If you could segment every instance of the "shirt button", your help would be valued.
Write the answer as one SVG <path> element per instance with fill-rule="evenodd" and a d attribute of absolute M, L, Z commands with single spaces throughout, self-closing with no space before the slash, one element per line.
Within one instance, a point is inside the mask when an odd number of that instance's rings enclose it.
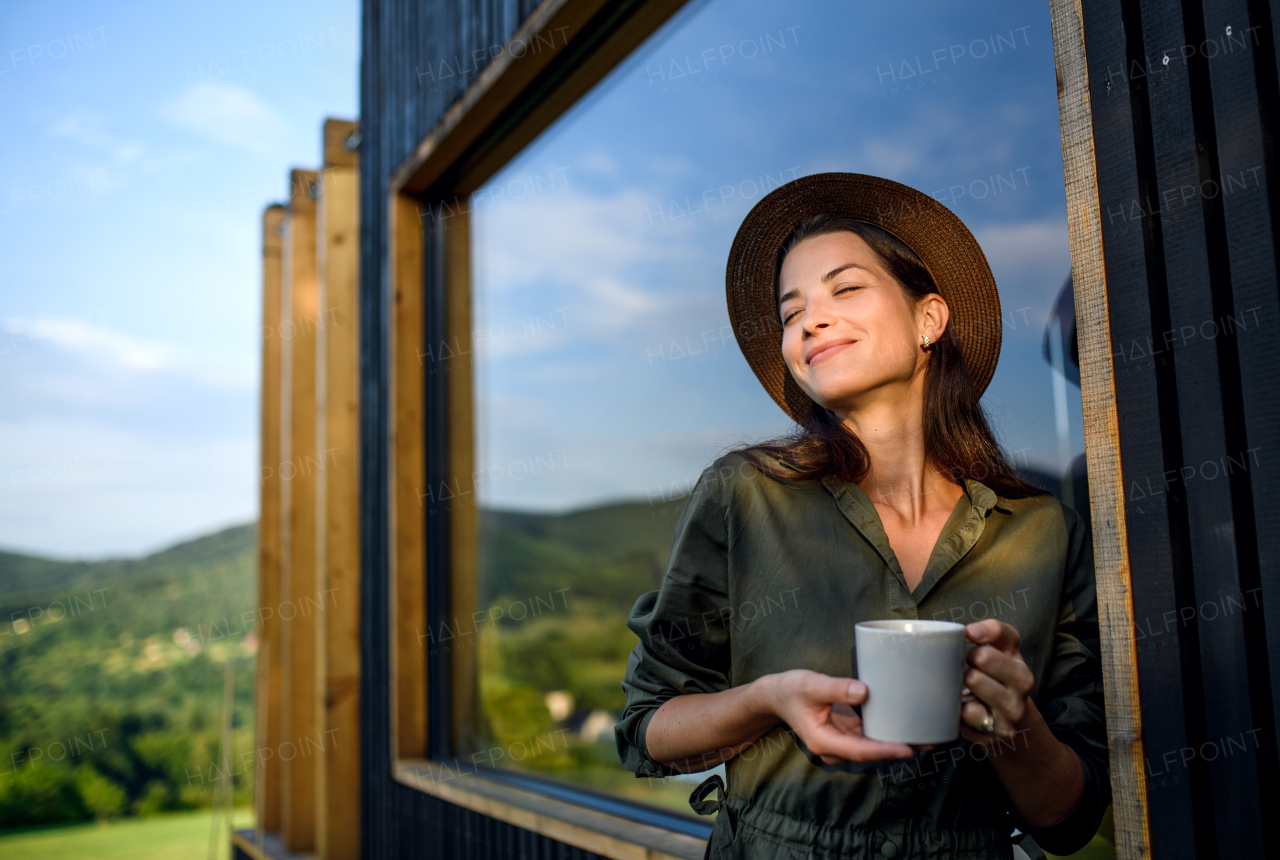
<path fill-rule="evenodd" d="M 897 856 L 898 852 L 898 847 L 892 840 L 887 840 L 881 845 L 880 853 L 887 858 L 893 858 Z"/>

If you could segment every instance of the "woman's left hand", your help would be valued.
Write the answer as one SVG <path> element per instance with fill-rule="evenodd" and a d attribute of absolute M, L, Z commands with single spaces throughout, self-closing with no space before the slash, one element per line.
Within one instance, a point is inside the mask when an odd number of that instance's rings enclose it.
<path fill-rule="evenodd" d="M 1019 649 L 1020 635 L 1014 627 L 994 618 L 967 625 L 966 637 L 977 645 L 969 651 L 966 660 L 970 666 L 964 677 L 965 684 L 977 699 L 964 704 L 961 713 L 962 736 L 974 744 L 990 745 L 998 739 L 1011 740 L 1024 733 L 1040 714 L 1029 697 L 1035 681 L 1033 674 L 1024 661 Z M 994 718 L 994 724 L 987 733 L 980 729 L 988 713 Z"/>

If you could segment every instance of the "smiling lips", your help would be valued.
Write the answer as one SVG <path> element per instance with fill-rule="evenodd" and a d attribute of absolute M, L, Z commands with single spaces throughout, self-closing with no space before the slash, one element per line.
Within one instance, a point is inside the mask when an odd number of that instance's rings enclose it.
<path fill-rule="evenodd" d="M 806 361 L 807 365 L 812 365 L 831 356 L 841 349 L 856 342 L 854 339 L 841 339 L 819 346 L 807 356 Z"/>

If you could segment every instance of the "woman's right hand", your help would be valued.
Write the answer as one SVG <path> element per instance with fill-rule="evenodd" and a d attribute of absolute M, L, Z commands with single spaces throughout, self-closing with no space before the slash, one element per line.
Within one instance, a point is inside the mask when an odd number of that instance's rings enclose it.
<path fill-rule="evenodd" d="M 796 669 L 776 674 L 770 677 L 769 698 L 772 711 L 795 732 L 809 750 L 827 764 L 835 764 L 846 761 L 868 761 L 911 757 L 915 751 L 907 744 L 876 741 L 863 736 L 861 719 L 850 707 L 863 703 L 867 695 L 866 685 L 857 679 L 834 677 L 808 670 Z"/>

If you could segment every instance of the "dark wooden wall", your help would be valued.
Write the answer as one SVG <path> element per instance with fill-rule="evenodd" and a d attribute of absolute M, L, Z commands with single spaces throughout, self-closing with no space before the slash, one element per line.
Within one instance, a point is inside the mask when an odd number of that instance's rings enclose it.
<path fill-rule="evenodd" d="M 432 798 L 392 781 L 389 765 L 389 704 L 387 492 L 386 338 L 387 312 L 387 180 L 476 75 L 471 52 L 486 49 L 486 57 L 505 42 L 538 4 L 528 0 L 367 0 L 362 7 L 361 110 L 361 420 L 362 522 L 362 665 L 363 855 L 366 859 L 423 857 L 566 858 L 589 860 L 592 855 Z"/>
<path fill-rule="evenodd" d="M 1280 396 L 1280 355 L 1274 339 L 1280 325 L 1275 229 L 1280 220 L 1280 175 L 1276 173 L 1277 63 L 1273 30 L 1280 6 L 1260 0 L 1083 0 L 1125 485 L 1152 846 L 1156 858 L 1274 856 L 1280 854 L 1276 703 L 1280 690 Z"/>
<path fill-rule="evenodd" d="M 1280 494 L 1280 374 L 1280 281 L 1275 250 L 1280 198 L 1275 146 L 1280 107 L 1274 23 L 1280 23 L 1280 0 L 1083 0 L 1126 494 L 1152 847 L 1157 858 L 1280 856 L 1280 766 L 1276 750 L 1280 680 Z M 387 570 L 386 259 L 387 179 L 474 76 L 470 52 L 503 44 L 536 5 L 532 1 L 364 0 L 361 86 L 362 598 L 363 817 L 365 857 L 576 857 L 589 855 L 420 794 L 391 780 L 389 765 Z"/>

